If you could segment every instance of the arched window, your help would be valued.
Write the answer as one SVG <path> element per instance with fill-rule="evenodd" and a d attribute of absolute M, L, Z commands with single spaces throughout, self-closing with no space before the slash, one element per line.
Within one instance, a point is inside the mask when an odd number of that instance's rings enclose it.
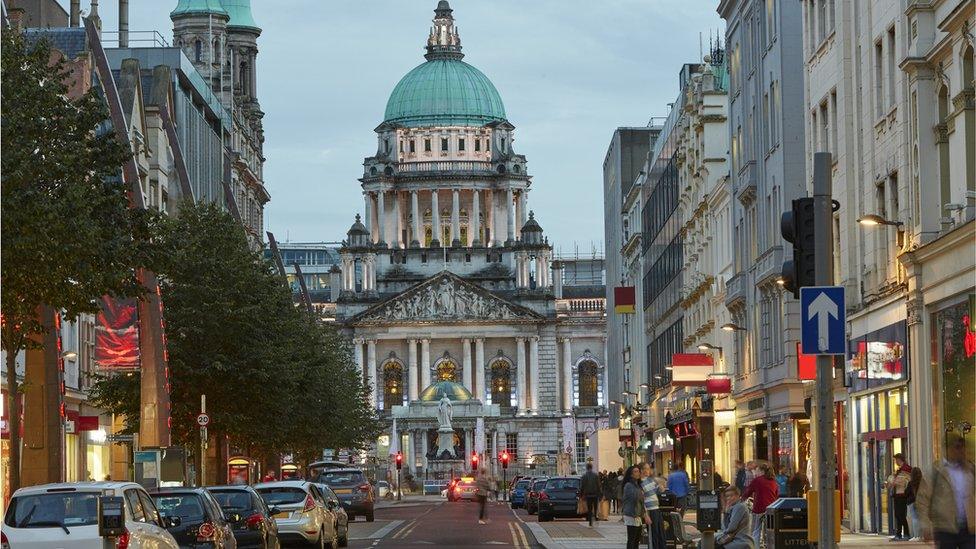
<path fill-rule="evenodd" d="M 508 406 L 512 405 L 513 392 L 512 387 L 513 378 L 511 365 L 507 360 L 501 359 L 497 359 L 490 365 L 490 387 L 491 403 L 503 406 Z"/>
<path fill-rule="evenodd" d="M 578 369 L 579 389 L 578 406 L 598 406 L 599 380 L 598 365 L 592 361 L 584 361 L 579 364 Z"/>
<path fill-rule="evenodd" d="M 202 58 L 202 43 L 199 39 L 194 42 L 194 58 L 195 62 L 200 62 Z"/>
<path fill-rule="evenodd" d="M 403 381 L 403 365 L 394 359 L 385 363 L 382 370 L 383 380 L 383 398 L 382 409 L 386 410 L 390 410 L 392 406 L 398 405 L 402 405 L 404 400 Z"/>
<path fill-rule="evenodd" d="M 457 365 L 449 359 L 444 359 L 436 366 L 435 373 L 435 377 L 437 381 L 445 381 L 458 382 Z"/>

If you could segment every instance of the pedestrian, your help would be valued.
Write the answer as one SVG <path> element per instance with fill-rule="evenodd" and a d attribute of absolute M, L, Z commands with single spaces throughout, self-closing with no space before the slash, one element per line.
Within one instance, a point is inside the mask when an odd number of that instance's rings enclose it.
<path fill-rule="evenodd" d="M 908 494 L 908 512 L 911 528 L 911 541 L 922 541 L 921 534 L 919 517 L 917 511 L 916 504 L 916 500 L 919 488 L 922 478 L 922 473 L 921 469 L 917 467 L 913 467 L 911 473 L 911 479 L 907 490 Z"/>
<path fill-rule="evenodd" d="M 974 506 L 974 477 L 976 473 L 973 462 L 967 459 L 965 441 L 960 435 L 949 435 L 947 439 L 946 458 L 932 465 L 928 474 L 923 475 L 915 502 L 921 525 L 924 539 L 934 539 L 939 549 L 971 549 L 976 547 L 976 510 Z"/>
<path fill-rule="evenodd" d="M 742 494 L 743 499 L 753 496 L 752 513 L 752 538 L 756 543 L 761 545 L 762 519 L 767 507 L 778 498 L 779 488 L 773 476 L 771 468 L 768 464 L 762 463 L 755 469 L 759 472 Z"/>
<path fill-rule="evenodd" d="M 751 460 L 746 463 L 746 470 L 744 488 L 747 488 L 757 475 L 757 462 Z"/>
<path fill-rule="evenodd" d="M 615 507 L 617 513 L 621 512 L 622 501 L 623 497 L 624 472 L 623 468 L 619 468 L 615 479 L 613 483 L 613 488 Z"/>
<path fill-rule="evenodd" d="M 587 519 L 591 528 L 594 526 L 594 522 L 596 518 L 597 506 L 601 490 L 597 474 L 593 471 L 593 467 L 592 463 L 586 463 L 586 471 L 581 478 L 581 495 L 585 499 L 587 511 Z"/>
<path fill-rule="evenodd" d="M 781 466 L 778 473 L 775 478 L 779 488 L 779 492 L 778 493 L 779 497 L 787 497 L 789 492 L 789 477 L 785 466 Z"/>
<path fill-rule="evenodd" d="M 275 474 L 273 470 L 271 470 L 263 477 L 262 482 L 275 482 L 277 479 Z"/>
<path fill-rule="evenodd" d="M 493 475 L 490 479 L 490 490 L 492 497 L 493 501 L 498 501 L 498 496 L 499 488 L 497 479 Z"/>
<path fill-rule="evenodd" d="M 638 549 L 641 536 L 642 524 L 642 491 L 639 484 L 641 475 L 640 469 L 637 465 L 627 468 L 622 485 L 622 499 L 621 510 L 627 533 L 627 549 Z"/>
<path fill-rule="evenodd" d="M 645 511 L 644 520 L 648 528 L 648 540 L 649 548 L 662 548 L 666 547 L 662 514 L 659 505 L 658 491 L 662 488 L 658 485 L 651 466 L 649 463 L 644 463 L 641 467 L 642 478 L 641 482 L 641 486 L 643 494 L 643 502 Z"/>
<path fill-rule="evenodd" d="M 476 482 L 477 492 L 476 496 L 479 504 L 479 524 L 483 525 L 487 523 L 486 514 L 487 502 L 490 486 L 486 471 L 483 470 L 479 472 Z"/>
<path fill-rule="evenodd" d="M 891 537 L 889 541 L 901 541 L 910 539 L 907 517 L 908 493 L 908 486 L 911 480 L 911 468 L 907 463 L 902 452 L 894 455 L 895 469 L 887 478 L 885 484 L 894 509 L 895 523 L 894 521 L 895 535 Z"/>
<path fill-rule="evenodd" d="M 801 470 L 797 470 L 792 477 L 789 484 L 790 494 L 793 497 L 804 497 L 809 485 L 807 477 Z"/>
<path fill-rule="evenodd" d="M 723 493 L 724 506 L 720 524 L 720 528 L 715 534 L 715 547 L 725 549 L 753 549 L 755 545 L 750 533 L 750 520 L 749 511 L 741 500 L 738 488 L 734 486 L 728 486 Z M 698 548 L 702 548 L 701 541 Z"/>
<path fill-rule="evenodd" d="M 667 488 L 675 497 L 675 506 L 682 520 L 687 506 L 687 497 L 690 490 L 690 480 L 688 475 L 680 464 L 674 464 L 667 480 Z"/>
<path fill-rule="evenodd" d="M 736 460 L 735 463 L 736 470 L 734 484 L 739 489 L 740 493 L 745 490 L 746 482 L 746 470 L 744 464 L 741 460 Z"/>

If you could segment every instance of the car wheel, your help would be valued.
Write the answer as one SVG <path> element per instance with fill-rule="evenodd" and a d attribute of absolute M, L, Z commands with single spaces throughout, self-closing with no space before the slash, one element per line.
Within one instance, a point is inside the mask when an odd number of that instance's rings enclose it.
<path fill-rule="evenodd" d="M 366 517 L 366 521 L 369 522 L 374 522 L 374 514 L 373 510 L 371 510 L 367 512 Z"/>
<path fill-rule="evenodd" d="M 348 525 L 343 535 L 339 537 L 338 542 L 339 547 L 345 547 L 347 546 L 349 541 L 348 536 Z"/>
<path fill-rule="evenodd" d="M 539 513 L 538 517 L 538 521 L 541 522 L 547 522 L 552 521 L 553 517 L 545 514 Z"/>

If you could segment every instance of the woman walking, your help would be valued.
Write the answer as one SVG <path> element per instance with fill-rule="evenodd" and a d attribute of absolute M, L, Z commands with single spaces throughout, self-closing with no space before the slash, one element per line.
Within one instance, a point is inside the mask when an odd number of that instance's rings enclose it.
<path fill-rule="evenodd" d="M 907 503 L 908 503 L 907 509 L 911 528 L 911 541 L 922 541 L 919 518 L 915 503 L 918 492 L 922 479 L 922 473 L 921 469 L 917 467 L 912 467 L 910 475 L 910 480 L 907 491 L 908 495 Z"/>
<path fill-rule="evenodd" d="M 627 549 L 638 549 L 642 530 L 642 513 L 640 509 L 643 497 L 640 485 L 641 475 L 639 466 L 631 466 L 625 471 L 623 482 L 623 495 L 621 509 L 623 520 L 627 530 Z"/>

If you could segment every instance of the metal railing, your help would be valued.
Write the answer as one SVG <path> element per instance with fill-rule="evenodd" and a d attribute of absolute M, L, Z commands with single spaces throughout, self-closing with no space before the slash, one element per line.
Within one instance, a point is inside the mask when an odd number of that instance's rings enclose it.
<path fill-rule="evenodd" d="M 128 40 L 130 48 L 141 47 L 170 47 L 170 44 L 161 33 L 155 30 L 128 30 Z M 119 47 L 119 31 L 102 30 L 103 37 L 102 41 L 104 47 L 116 48 Z"/>
<path fill-rule="evenodd" d="M 402 173 L 435 172 L 451 171 L 472 172 L 490 172 L 494 171 L 491 162 L 483 161 L 462 161 L 454 160 L 452 161 L 432 161 L 410 162 L 403 162 L 396 165 L 397 172 Z"/>

